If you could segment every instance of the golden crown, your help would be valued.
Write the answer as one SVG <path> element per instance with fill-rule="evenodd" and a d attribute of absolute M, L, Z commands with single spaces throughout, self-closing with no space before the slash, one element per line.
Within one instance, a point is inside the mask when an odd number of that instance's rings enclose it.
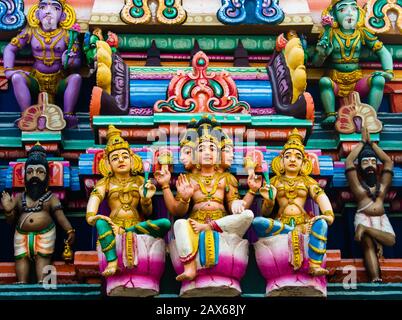
<path fill-rule="evenodd" d="M 64 7 L 65 3 L 66 5 L 66 0 L 52 0 L 58 2 Z M 48 1 L 45 0 L 39 0 L 39 3 L 47 1 L 46 2 Z"/>
<path fill-rule="evenodd" d="M 128 142 L 124 140 L 121 136 L 121 130 L 117 129 L 113 125 L 109 125 L 107 135 L 107 142 L 105 150 L 105 152 L 107 156 L 112 152 L 116 150 L 125 149 L 130 151 L 130 146 Z"/>
<path fill-rule="evenodd" d="M 291 134 L 290 134 L 286 143 L 283 148 L 283 152 L 290 149 L 294 149 L 298 150 L 305 156 L 304 146 L 303 141 L 303 137 L 296 128 L 292 130 Z"/>

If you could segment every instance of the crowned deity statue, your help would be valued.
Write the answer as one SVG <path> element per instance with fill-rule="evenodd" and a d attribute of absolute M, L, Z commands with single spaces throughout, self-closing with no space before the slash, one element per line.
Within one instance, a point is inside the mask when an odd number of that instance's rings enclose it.
<path fill-rule="evenodd" d="M 38 282 L 41 283 L 45 277 L 44 268 L 50 264 L 52 255 L 55 249 L 56 229 L 54 218 L 68 235 L 66 242 L 69 246 L 72 245 L 75 239 L 75 231 L 65 216 L 60 201 L 52 192 L 48 190 L 49 178 L 49 166 L 44 148 L 38 144 L 30 149 L 25 165 L 25 192 L 15 197 L 10 196 L 7 192 L 3 191 L 1 202 L 5 212 L 6 220 L 10 223 L 16 223 L 16 229 L 14 237 L 14 253 L 16 261 L 16 274 L 18 283 L 25 284 L 29 282 L 30 268 L 31 261 L 35 261 L 36 274 Z"/>
<path fill-rule="evenodd" d="M 199 250 L 208 251 L 209 247 L 217 246 L 217 236 L 221 233 L 230 233 L 235 234 L 241 238 L 249 228 L 254 216 L 252 211 L 248 209 L 252 204 L 256 193 L 261 186 L 263 179 L 249 179 L 248 184 L 250 189 L 244 197 L 240 199 L 237 179 L 227 171 L 233 159 L 233 146 L 230 150 L 231 141 L 223 132 L 219 123 L 205 115 L 201 120 L 191 122 L 180 142 L 181 152 L 180 158 L 188 172 L 179 176 L 176 183 L 177 195 L 173 195 L 169 184 L 171 177 L 169 170 L 161 170 L 155 173 L 156 180 L 162 187 L 164 199 L 168 210 L 174 217 L 181 218 L 188 214 L 188 219 L 177 219 L 174 224 L 174 232 L 178 254 L 181 262 L 184 266 L 184 272 L 176 277 L 177 281 L 193 280 L 197 275 L 197 269 L 196 256 Z M 202 263 L 205 267 L 212 267 L 218 263 L 217 251 L 210 256 L 207 252 Z M 228 156 L 223 160 L 223 154 L 224 149 L 228 149 Z"/>
<path fill-rule="evenodd" d="M 145 219 L 153 213 L 152 198 L 156 191 L 156 186 L 149 180 L 145 181 L 141 174 L 143 170 L 142 159 L 131 150 L 129 143 L 121 137 L 121 131 L 110 124 L 107 135 L 107 143 L 103 157 L 100 161 L 99 168 L 103 178 L 97 182 L 90 196 L 87 206 L 86 220 L 91 225 L 96 227 L 98 234 L 98 239 L 107 261 L 107 266 L 103 272 L 104 277 L 114 275 L 118 270 L 118 255 L 116 243 L 124 238 L 124 245 L 127 246 L 126 251 L 134 246 L 133 242 L 136 234 L 146 234 L 158 238 L 162 238 L 171 227 L 170 221 L 166 218 L 154 220 Z M 110 209 L 110 216 L 99 213 L 99 208 L 104 199 L 107 199 L 107 203 Z"/>
<path fill-rule="evenodd" d="M 331 4 L 322 14 L 322 22 L 324 30 L 317 44 L 313 60 L 314 65 L 321 66 L 329 56 L 331 66 L 327 76 L 321 78 L 319 84 L 321 100 L 326 116 L 322 123 L 324 125 L 331 125 L 335 123 L 337 114 L 335 111 L 336 97 L 347 98 L 354 90 L 362 96 L 368 95 L 368 103 L 377 112 L 382 101 L 385 82 L 392 80 L 393 76 L 393 62 L 392 55 L 374 33 L 365 27 L 365 11 L 358 6 L 356 0 L 331 0 Z M 368 77 L 364 77 L 358 63 L 364 46 L 377 55 L 380 60 L 383 71 L 376 71 Z"/>
<path fill-rule="evenodd" d="M 345 173 L 347 177 L 349 185 L 357 203 L 358 208 L 356 212 L 354 221 L 355 231 L 355 240 L 361 243 L 363 251 L 365 265 L 371 282 L 382 282 L 381 273 L 378 259 L 382 257 L 383 251 L 382 246 L 393 246 L 395 243 L 395 233 L 391 224 L 384 210 L 384 200 L 392 184 L 393 170 L 393 162 L 387 154 L 375 143 L 371 141 L 367 128 L 364 128 L 362 135 L 362 140 L 357 147 L 352 150 L 345 161 Z M 380 171 L 378 167 L 378 160 L 381 160 L 383 167 Z M 354 163 L 357 158 L 357 167 Z"/>
<path fill-rule="evenodd" d="M 312 163 L 305 152 L 303 142 L 303 138 L 295 128 L 290 135 L 280 154 L 272 160 L 272 169 L 276 175 L 271 180 L 269 185 L 265 185 L 260 189 L 260 193 L 264 198 L 261 211 L 264 216 L 270 216 L 273 218 L 260 217 L 256 217 L 253 222 L 253 227 L 259 237 L 267 237 L 294 232 L 298 239 L 298 234 L 305 234 L 309 235 L 308 241 L 309 275 L 318 276 L 329 274 L 327 270 L 321 266 L 326 252 L 327 233 L 328 225 L 332 224 L 334 220 L 334 216 L 331 204 L 327 196 L 324 191 L 314 179 L 309 176 L 312 171 Z M 304 208 L 306 201 L 309 196 L 317 203 L 322 213 L 321 215 L 313 216 L 306 212 Z M 275 201 L 279 207 L 278 212 L 274 212 Z M 269 193 L 270 187 L 272 191 L 272 197 Z"/>
<path fill-rule="evenodd" d="M 6 78 L 12 81 L 15 96 L 22 112 L 32 106 L 39 93 L 45 92 L 48 96 L 49 103 L 54 104 L 56 96 L 60 96 L 63 100 L 64 119 L 69 127 L 77 126 L 77 118 L 74 114 L 74 109 L 78 99 L 82 80 L 78 73 L 65 73 L 69 69 L 77 69 L 81 64 L 79 43 L 78 38 L 79 26 L 75 24 L 76 16 L 74 9 L 64 0 L 41 0 L 30 8 L 27 18 L 28 24 L 6 47 L 3 54 L 5 74 Z M 15 63 L 17 52 L 28 45 L 31 47 L 34 63 L 30 73 L 15 69 Z"/>

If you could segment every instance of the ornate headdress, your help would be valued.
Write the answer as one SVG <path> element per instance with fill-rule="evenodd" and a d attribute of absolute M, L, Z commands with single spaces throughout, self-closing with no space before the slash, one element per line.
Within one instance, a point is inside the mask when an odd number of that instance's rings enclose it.
<path fill-rule="evenodd" d="M 67 30 L 69 29 L 73 26 L 76 21 L 76 13 L 73 7 L 65 2 L 67 1 L 65 0 L 51 0 L 57 2 L 62 6 L 65 17 L 66 18 L 59 23 L 60 27 Z M 43 1 L 47 1 L 45 0 L 39 0 L 37 4 L 32 5 L 32 6 L 29 10 L 27 16 L 28 25 L 33 28 L 37 28 L 40 24 L 40 20 L 37 18 L 36 13 L 39 8 L 39 4 Z"/>
<path fill-rule="evenodd" d="M 105 152 L 106 156 L 109 156 L 110 153 L 116 150 L 123 149 L 130 151 L 130 146 L 128 142 L 124 140 L 121 136 L 121 130 L 117 129 L 113 125 L 109 125 L 107 135 L 106 137 L 107 141 Z"/>
<path fill-rule="evenodd" d="M 331 4 L 322 12 L 321 17 L 329 16 L 333 16 L 333 10 L 336 5 L 337 4 L 342 1 L 346 1 L 344 0 L 331 0 Z M 365 11 L 359 6 L 358 5 L 359 14 L 359 18 L 357 23 L 356 28 L 359 28 L 364 27 Z M 338 22 L 334 21 L 333 24 L 333 28 L 338 28 L 339 26 Z M 353 0 L 353 1 L 357 3 L 357 0 Z"/>
<path fill-rule="evenodd" d="M 212 119 L 211 120 L 207 114 L 200 119 L 196 125 L 198 135 L 197 144 L 201 144 L 203 142 L 208 141 L 220 146 L 220 141 L 219 137 L 217 137 L 216 133 L 216 129 L 214 132 L 214 127 L 215 127 L 219 125 L 214 118 Z"/>
<path fill-rule="evenodd" d="M 105 152 L 103 157 L 99 163 L 99 171 L 103 176 L 108 177 L 112 176 L 113 174 L 109 161 L 109 155 L 114 151 L 123 149 L 128 151 L 130 155 L 131 159 L 131 174 L 135 175 L 143 172 L 143 168 L 142 159 L 137 155 L 133 153 L 128 142 L 124 140 L 121 136 L 121 130 L 117 129 L 113 125 L 109 125 L 107 135 L 107 143 L 105 148 Z"/>
<path fill-rule="evenodd" d="M 294 149 L 298 150 L 302 153 L 304 157 L 306 156 L 305 154 L 303 142 L 303 138 L 302 136 L 297 129 L 298 128 L 296 128 L 292 130 L 291 134 L 290 134 L 286 143 L 283 148 L 282 153 L 289 149 Z"/>
<path fill-rule="evenodd" d="M 303 138 L 299 132 L 296 127 L 292 131 L 288 138 L 288 139 L 281 152 L 278 156 L 273 159 L 271 166 L 274 173 L 279 176 L 285 173 L 283 165 L 281 161 L 285 152 L 290 149 L 295 149 L 301 152 L 303 156 L 303 163 L 300 174 L 304 176 L 310 175 L 312 171 L 312 162 L 307 156 L 304 149 Z"/>
<path fill-rule="evenodd" d="M 193 118 L 187 127 L 187 129 L 180 140 L 180 147 L 188 146 L 194 148 L 196 145 L 198 137 L 197 128 L 196 129 L 197 123 L 196 119 Z"/>

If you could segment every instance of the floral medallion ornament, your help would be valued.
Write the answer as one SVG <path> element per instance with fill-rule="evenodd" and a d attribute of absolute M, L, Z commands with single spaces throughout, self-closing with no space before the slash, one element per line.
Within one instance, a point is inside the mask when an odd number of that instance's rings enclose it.
<path fill-rule="evenodd" d="M 401 34 L 402 32 L 402 0 L 369 0 L 367 4 L 366 25 L 375 32 L 379 33 L 383 33 L 391 31 L 391 29 L 398 29 Z M 396 20 L 392 22 L 392 14 L 396 16 Z"/>
<path fill-rule="evenodd" d="M 216 14 L 219 21 L 224 24 L 238 24 L 242 23 L 251 24 L 259 24 L 263 23 L 268 24 L 278 24 L 282 22 L 285 16 L 283 10 L 280 8 L 278 0 L 257 0 L 253 1 L 239 0 L 222 0 L 222 5 Z"/>
<path fill-rule="evenodd" d="M 243 22 L 246 18 L 245 0 L 223 0 L 222 5 L 217 14 L 218 19 L 224 24 L 238 24 Z"/>
<path fill-rule="evenodd" d="M 25 22 L 26 22 L 24 12 L 24 2 L 21 0 L 0 0 L 0 30 L 10 31 L 13 30 L 17 30 L 24 26 Z"/>
<path fill-rule="evenodd" d="M 168 100 L 160 100 L 155 103 L 154 108 L 154 112 L 171 112 L 175 113 L 182 112 L 193 112 L 198 113 L 205 112 L 209 113 L 213 112 L 224 113 L 247 113 L 251 110 L 248 103 L 243 101 L 239 101 L 237 88 L 235 83 L 228 72 L 212 73 L 208 74 L 207 71 L 209 60 L 205 52 L 199 51 L 193 58 L 192 64 L 194 72 L 186 74 L 181 70 L 171 81 L 168 88 Z"/>
<path fill-rule="evenodd" d="M 256 18 L 262 22 L 269 24 L 277 24 L 281 23 L 284 19 L 285 16 L 283 11 L 282 10 L 279 6 L 279 1 L 277 0 L 257 0 L 256 3 L 256 8 L 255 12 Z"/>
<path fill-rule="evenodd" d="M 130 24 L 146 24 L 151 22 L 153 13 L 150 7 L 150 2 L 147 0 L 125 0 L 125 4 L 121 12 L 121 18 L 125 23 Z M 156 18 L 159 23 L 166 24 L 179 24 L 183 23 L 186 19 L 186 12 L 182 6 L 182 0 L 158 0 L 158 6 L 156 14 Z"/>

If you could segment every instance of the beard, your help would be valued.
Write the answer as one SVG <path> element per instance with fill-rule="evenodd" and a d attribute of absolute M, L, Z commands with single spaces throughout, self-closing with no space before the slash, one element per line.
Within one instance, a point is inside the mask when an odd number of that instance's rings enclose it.
<path fill-rule="evenodd" d="M 368 167 L 361 171 L 362 172 L 362 176 L 364 180 L 369 187 L 372 187 L 376 185 L 377 183 L 377 175 L 376 171 L 374 167 Z"/>
<path fill-rule="evenodd" d="M 26 181 L 26 191 L 28 195 L 31 199 L 35 201 L 39 199 L 41 196 L 45 194 L 48 184 L 46 180 L 43 181 L 36 177 L 32 177 L 29 181 Z"/>

